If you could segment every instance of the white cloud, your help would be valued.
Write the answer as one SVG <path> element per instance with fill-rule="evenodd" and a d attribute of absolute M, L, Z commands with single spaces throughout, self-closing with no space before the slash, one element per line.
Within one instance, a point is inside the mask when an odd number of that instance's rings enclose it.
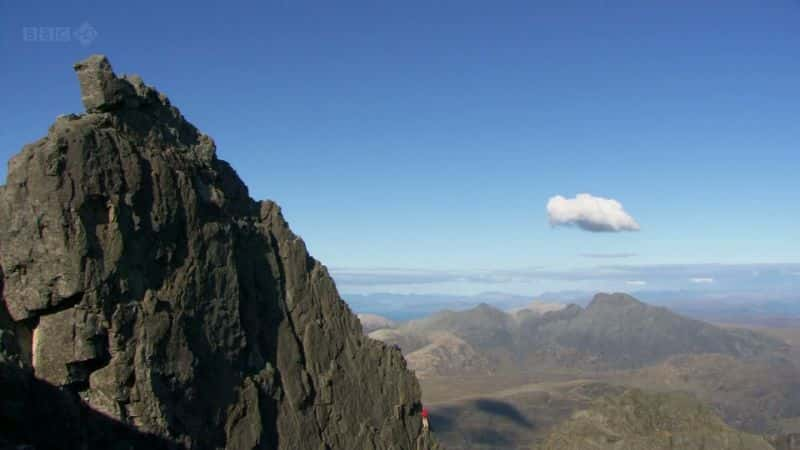
<path fill-rule="evenodd" d="M 706 284 L 713 283 L 715 279 L 708 277 L 695 277 L 689 279 L 690 282 L 698 284 Z"/>
<path fill-rule="evenodd" d="M 586 193 L 582 193 L 571 199 L 559 195 L 549 198 L 547 205 L 547 210 L 550 224 L 554 226 L 575 225 L 586 231 L 595 232 L 639 231 L 640 227 L 633 217 L 624 210 L 622 204 L 616 200 L 602 197 L 596 197 Z"/>
<path fill-rule="evenodd" d="M 637 286 L 643 286 L 647 284 L 647 282 L 646 281 L 638 280 L 629 280 L 631 281 L 626 281 L 627 286 L 628 285 Z"/>

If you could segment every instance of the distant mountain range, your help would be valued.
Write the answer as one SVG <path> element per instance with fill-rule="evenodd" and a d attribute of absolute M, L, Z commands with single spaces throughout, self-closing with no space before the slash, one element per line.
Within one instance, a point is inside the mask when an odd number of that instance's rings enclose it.
<path fill-rule="evenodd" d="M 445 310 L 389 328 L 372 331 L 368 336 L 402 348 L 409 366 L 425 384 L 439 390 L 459 382 L 481 387 L 469 391 L 470 401 L 453 400 L 437 405 L 436 413 L 449 424 L 441 435 L 445 443 L 477 448 L 491 448 L 501 437 L 489 439 L 478 425 L 495 416 L 497 426 L 513 434 L 508 443 L 543 438 L 543 431 L 525 425 L 526 421 L 549 421 L 549 427 L 566 419 L 569 411 L 587 407 L 587 411 L 568 422 L 543 449 L 577 449 L 700 448 L 731 449 L 770 448 L 763 439 L 736 432 L 731 428 L 759 434 L 781 435 L 795 431 L 794 421 L 800 420 L 800 369 L 787 341 L 742 328 L 718 326 L 677 314 L 664 307 L 645 304 L 628 294 L 597 294 L 584 305 L 535 301 L 506 311 L 484 303 L 465 310 Z M 614 407 L 627 408 L 640 412 L 597 432 L 597 428 Z M 500 415 L 487 407 L 480 394 L 518 409 L 518 416 Z M 519 379 L 523 386 L 492 392 L 493 380 Z M 574 439 L 561 439 L 581 429 L 590 430 L 601 440 L 590 445 L 577 434 Z M 684 417 L 694 417 L 700 425 L 693 431 L 685 427 Z M 664 421 L 664 428 L 656 430 L 637 428 L 651 426 L 655 418 Z M 696 398 L 692 401 L 671 394 L 678 390 Z M 646 391 L 613 397 L 632 387 Z M 607 398 L 593 407 L 585 402 L 603 397 Z M 664 433 L 672 433 L 676 440 L 673 448 Z M 548 379 L 562 383 L 549 386 Z M 713 409 L 698 409 L 702 403 Z M 749 443 L 744 447 L 737 446 L 739 441 Z"/>
<path fill-rule="evenodd" d="M 734 293 L 709 290 L 703 291 L 678 290 L 669 291 L 643 290 L 634 292 L 636 297 L 650 304 L 667 307 L 676 312 L 697 319 L 715 322 L 757 324 L 772 326 L 790 326 L 800 320 L 800 296 L 762 292 L 750 292 Z M 586 306 L 591 302 L 594 292 L 574 290 L 546 292 L 529 296 L 495 292 L 488 292 L 472 295 L 424 294 L 395 294 L 385 293 L 363 294 L 343 294 L 344 298 L 355 312 L 377 314 L 396 321 L 404 321 L 422 318 L 442 310 L 458 311 L 473 308 L 482 302 L 502 310 L 510 310 L 526 306 L 534 299 L 547 303 L 572 304 Z"/>
<path fill-rule="evenodd" d="M 499 309 L 509 309 L 526 305 L 531 301 L 531 297 L 497 292 L 487 292 L 474 295 L 419 294 L 398 294 L 386 293 L 364 294 L 345 294 L 344 297 L 352 310 L 358 313 L 368 313 L 382 316 L 395 321 L 404 321 L 422 318 L 442 310 L 465 310 L 482 303 L 490 304 Z"/>
<path fill-rule="evenodd" d="M 526 370 L 545 367 L 577 367 L 587 369 L 633 369 L 664 360 L 673 355 L 710 353 L 728 355 L 738 358 L 748 358 L 785 350 L 785 344 L 773 338 L 750 331 L 722 328 L 675 314 L 665 308 L 648 305 L 626 294 L 597 294 L 586 308 L 574 304 L 560 307 L 555 304 L 518 309 L 511 314 L 484 303 L 464 311 L 443 311 L 422 319 L 410 321 L 390 331 L 378 330 L 369 336 L 400 346 L 406 354 L 410 364 L 420 375 L 431 374 L 463 373 L 464 368 L 471 367 L 481 370 Z M 437 358 L 420 358 L 415 353 L 424 348 L 425 352 L 438 354 Z M 454 337 L 463 342 L 458 352 L 453 352 Z M 458 360 L 465 357 L 476 358 L 467 362 Z"/>

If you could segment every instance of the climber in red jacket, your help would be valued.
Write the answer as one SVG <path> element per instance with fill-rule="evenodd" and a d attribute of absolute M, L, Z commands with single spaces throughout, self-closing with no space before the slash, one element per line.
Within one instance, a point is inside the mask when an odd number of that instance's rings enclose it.
<path fill-rule="evenodd" d="M 429 414 L 427 409 L 423 408 L 421 413 L 422 417 L 422 421 L 423 429 L 426 431 L 430 430 L 429 429 Z"/>

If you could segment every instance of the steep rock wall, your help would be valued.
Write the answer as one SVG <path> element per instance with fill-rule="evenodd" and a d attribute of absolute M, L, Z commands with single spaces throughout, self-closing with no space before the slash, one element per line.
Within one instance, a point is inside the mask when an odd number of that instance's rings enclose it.
<path fill-rule="evenodd" d="M 244 184 L 229 165 L 217 158 L 213 141 L 187 122 L 167 98 L 135 76 L 116 77 L 104 56 L 93 56 L 75 65 L 86 114 L 59 116 L 44 138 L 26 147 L 10 161 L 6 185 L 0 188 L 0 279 L 3 301 L 12 323 L 5 326 L 15 342 L 3 348 L 39 380 L 73 393 L 91 410 L 177 447 L 249 449 L 422 449 L 436 446 L 421 426 L 420 389 L 399 351 L 362 336 L 360 323 L 340 298 L 326 268 L 308 255 L 303 241 L 291 232 L 276 203 L 252 201 Z"/>

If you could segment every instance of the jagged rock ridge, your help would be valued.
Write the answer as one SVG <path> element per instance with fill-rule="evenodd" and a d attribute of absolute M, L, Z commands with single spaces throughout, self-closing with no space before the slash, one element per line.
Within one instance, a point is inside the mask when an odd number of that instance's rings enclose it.
<path fill-rule="evenodd" d="M 6 185 L 0 188 L 0 290 L 9 316 L 2 325 L 2 367 L 30 374 L 82 400 L 82 406 L 174 447 L 249 449 L 422 449 L 436 446 L 421 428 L 419 385 L 398 350 L 364 337 L 357 319 L 340 298 L 326 268 L 308 255 L 303 241 L 292 233 L 275 202 L 250 200 L 247 188 L 228 164 L 217 158 L 213 141 L 185 120 L 167 98 L 135 76 L 116 77 L 105 57 L 93 56 L 75 66 L 86 114 L 59 116 L 45 138 L 27 146 L 10 161 Z M 100 448 L 116 440 L 112 430 L 102 435 L 80 432 L 61 441 L 63 448 Z M 1 428 L 6 443 L 37 444 L 37 427 Z M 23 423 L 27 409 L 4 405 L 1 413 Z M 77 417 L 67 418 L 78 427 L 86 425 Z"/>

